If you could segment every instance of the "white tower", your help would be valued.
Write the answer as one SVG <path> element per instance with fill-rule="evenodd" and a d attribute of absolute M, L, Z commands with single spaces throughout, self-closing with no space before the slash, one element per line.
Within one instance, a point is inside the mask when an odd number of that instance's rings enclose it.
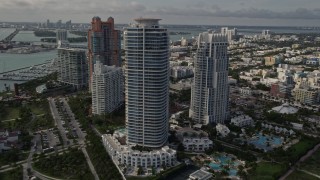
<path fill-rule="evenodd" d="M 123 104 L 124 97 L 123 92 L 124 92 L 123 81 L 123 75 L 121 67 L 110 66 L 104 65 L 98 61 L 94 65 L 94 71 L 92 75 L 91 88 L 92 86 L 92 106 L 93 114 L 107 114 L 112 112 L 118 108 Z"/>
<path fill-rule="evenodd" d="M 124 47 L 126 52 L 125 57 L 126 61 L 125 68 L 125 90 L 126 112 L 127 144 L 136 144 L 142 146 L 154 148 L 159 148 L 166 144 L 168 135 L 168 115 L 169 93 L 169 39 L 167 29 L 159 27 L 159 19 L 150 19 L 140 18 L 135 20 L 137 24 L 132 25 L 124 30 Z"/>
<path fill-rule="evenodd" d="M 192 85 L 191 104 L 189 112 L 189 116 L 193 119 L 198 123 L 204 124 L 213 123 L 224 123 L 228 116 L 228 99 L 229 95 L 228 74 L 228 65 L 229 61 L 227 52 L 228 42 L 227 35 L 218 34 L 214 34 L 210 32 L 199 33 L 198 44 L 195 61 L 194 63 L 195 69 L 194 81 Z"/>

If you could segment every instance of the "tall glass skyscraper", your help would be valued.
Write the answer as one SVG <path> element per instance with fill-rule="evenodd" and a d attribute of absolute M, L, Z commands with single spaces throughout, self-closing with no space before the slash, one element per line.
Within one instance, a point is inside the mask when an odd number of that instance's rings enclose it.
<path fill-rule="evenodd" d="M 198 123 L 204 124 L 213 123 L 224 123 L 228 116 L 228 102 L 229 96 L 228 73 L 228 67 L 229 61 L 227 51 L 228 43 L 228 39 L 226 35 L 219 34 L 215 34 L 209 31 L 210 32 L 199 33 L 196 55 L 194 63 L 195 70 L 194 77 L 194 81 L 191 88 L 191 104 L 189 112 L 189 116 Z"/>
<path fill-rule="evenodd" d="M 92 75 L 95 62 L 100 61 L 104 65 L 112 66 L 113 65 L 120 67 L 121 65 L 121 54 L 120 49 L 121 51 L 120 31 L 114 29 L 114 19 L 110 16 L 106 22 L 101 21 L 100 17 L 92 17 L 91 28 L 88 32 L 88 53 L 89 63 L 90 85 L 91 83 Z"/>
<path fill-rule="evenodd" d="M 80 89 L 88 86 L 88 66 L 86 57 L 86 53 L 85 49 L 71 48 L 69 48 L 66 44 L 65 47 L 59 47 L 58 50 L 57 66 L 58 72 L 58 81 L 71 85 L 78 89 Z"/>
<path fill-rule="evenodd" d="M 142 146 L 154 148 L 162 147 L 167 142 L 168 132 L 168 115 L 169 93 L 169 38 L 167 30 L 159 26 L 159 19 L 149 19 L 142 18 L 134 20 L 138 23 L 132 25 L 124 30 L 124 45 L 126 53 L 125 56 L 126 61 L 125 68 L 125 90 L 126 112 L 127 142 L 129 144 L 136 144 Z"/>

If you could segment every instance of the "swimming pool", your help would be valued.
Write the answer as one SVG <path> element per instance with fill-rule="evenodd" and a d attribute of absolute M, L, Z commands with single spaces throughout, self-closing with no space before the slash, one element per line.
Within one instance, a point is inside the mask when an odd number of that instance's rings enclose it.
<path fill-rule="evenodd" d="M 235 169 L 231 169 L 228 171 L 230 177 L 231 176 L 237 176 L 237 172 L 239 172 Z"/>
<path fill-rule="evenodd" d="M 209 163 L 209 167 L 214 170 L 216 171 L 220 171 L 224 169 L 224 165 L 225 166 L 230 164 L 231 169 L 228 172 L 230 177 L 231 176 L 237 176 L 237 172 L 239 171 L 235 168 L 242 164 L 237 160 L 233 161 L 231 156 L 226 155 L 217 155 L 219 156 L 214 156 L 215 162 L 213 162 Z M 218 163 L 215 163 L 217 162 L 218 160 Z"/>
<path fill-rule="evenodd" d="M 253 144 L 256 148 L 260 149 L 264 149 L 266 151 L 272 150 L 275 146 L 276 147 L 280 146 L 283 142 L 283 139 L 282 141 L 281 137 L 274 136 L 270 136 L 259 134 L 257 134 L 255 138 L 253 138 L 250 140 L 248 140 L 248 143 Z"/>
<path fill-rule="evenodd" d="M 222 169 L 220 165 L 221 164 L 213 163 L 209 163 L 210 168 L 212 168 L 214 170 L 220 171 Z"/>

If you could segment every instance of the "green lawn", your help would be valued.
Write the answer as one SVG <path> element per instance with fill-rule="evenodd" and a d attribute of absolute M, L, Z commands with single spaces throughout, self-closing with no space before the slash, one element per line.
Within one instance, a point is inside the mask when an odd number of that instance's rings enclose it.
<path fill-rule="evenodd" d="M 0 117 L 0 120 L 4 120 L 15 119 L 19 117 L 19 108 L 17 107 L 8 107 L 4 109 L 6 110 L 5 111 L 8 113 L 3 117 Z"/>
<path fill-rule="evenodd" d="M 300 171 L 294 171 L 290 176 L 285 179 L 288 180 L 317 180 L 319 179 L 315 177 Z"/>
<path fill-rule="evenodd" d="M 38 161 L 37 161 L 32 164 L 34 169 L 49 176 L 58 178 L 67 179 L 89 180 L 93 180 L 95 178 L 94 177 L 91 173 L 88 165 L 86 161 L 85 157 L 81 151 L 75 148 L 74 149 L 70 149 L 69 152 L 65 152 L 61 155 L 55 154 L 48 157 L 40 157 Z"/>
<path fill-rule="evenodd" d="M 50 114 L 50 111 L 49 106 L 47 101 L 44 101 L 42 102 L 30 104 L 27 104 L 26 107 L 30 108 L 33 114 L 37 115 L 44 114 Z M 5 112 L 6 110 L 6 115 L 4 116 L 0 116 L 0 120 L 6 120 L 19 118 L 19 116 L 20 106 L 14 106 L 16 107 L 11 106 L 9 107 L 4 107 Z"/>
<path fill-rule="evenodd" d="M 32 113 L 36 115 L 50 113 L 50 111 L 49 104 L 47 100 L 43 100 L 39 102 L 34 102 L 30 104 L 27 104 L 27 107 L 31 109 Z"/>
<path fill-rule="evenodd" d="M 313 148 L 315 144 L 317 144 L 318 143 L 311 139 L 302 138 L 299 142 L 300 143 L 295 144 L 291 147 L 288 149 L 288 153 L 292 156 L 290 157 L 300 157 L 306 153 L 309 149 Z"/>
<path fill-rule="evenodd" d="M 319 150 L 316 152 L 304 162 L 301 164 L 300 169 L 306 170 L 310 172 L 315 174 L 320 175 L 320 150 Z"/>
<path fill-rule="evenodd" d="M 16 180 L 23 179 L 23 174 L 22 167 L 19 167 L 17 168 L 6 172 L 0 173 L 0 179 L 3 180 Z"/>
<path fill-rule="evenodd" d="M 260 162 L 255 170 L 249 177 L 250 180 L 272 180 L 277 179 L 277 177 L 281 176 L 281 174 L 285 171 L 286 167 L 280 164 L 265 162 L 261 163 Z"/>

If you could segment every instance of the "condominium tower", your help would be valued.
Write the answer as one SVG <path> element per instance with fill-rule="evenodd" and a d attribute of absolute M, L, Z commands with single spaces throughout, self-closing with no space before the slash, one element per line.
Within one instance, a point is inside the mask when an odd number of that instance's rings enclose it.
<path fill-rule="evenodd" d="M 61 45 L 62 43 L 66 43 L 68 40 L 67 31 L 63 29 L 61 30 L 60 28 L 58 31 L 57 29 L 56 35 L 56 39 L 57 43 Z"/>
<path fill-rule="evenodd" d="M 110 66 L 114 65 L 117 66 L 121 66 L 120 49 L 121 51 L 120 44 L 121 46 L 120 35 L 120 31 L 114 29 L 114 19 L 110 16 L 106 22 L 101 21 L 100 17 L 93 17 L 91 24 L 91 28 L 88 32 L 88 52 L 89 64 L 89 68 L 90 80 L 93 72 L 93 67 L 96 61 L 100 61 L 102 64 Z"/>
<path fill-rule="evenodd" d="M 63 83 L 71 85 L 78 89 L 81 88 L 86 87 L 88 84 L 88 66 L 86 56 L 86 52 L 84 49 L 72 48 L 66 46 L 64 47 L 59 47 L 58 50 L 57 66 L 58 74 L 58 81 L 62 82 Z"/>
<path fill-rule="evenodd" d="M 98 61 L 94 65 L 94 71 L 92 77 L 92 85 L 91 83 L 92 91 L 91 89 L 92 95 L 92 108 L 93 114 L 107 114 L 112 112 L 118 108 L 122 105 L 124 100 L 124 96 L 123 75 L 121 67 L 110 66 L 104 65 Z"/>
<path fill-rule="evenodd" d="M 167 30 L 159 26 L 159 19 L 150 19 L 140 18 L 134 20 L 138 23 L 132 25 L 124 30 L 124 47 L 126 52 L 125 57 L 126 61 L 125 68 L 125 90 L 126 112 L 127 144 L 136 144 L 142 146 L 154 148 L 162 147 L 167 142 L 168 130 L 168 114 L 169 92 L 169 38 Z"/>
<path fill-rule="evenodd" d="M 229 61 L 227 53 L 228 40 L 226 35 L 219 34 L 215 34 L 210 31 L 208 32 L 200 33 L 198 39 L 197 49 L 194 64 L 195 69 L 194 80 L 191 90 L 191 104 L 189 112 L 189 116 L 193 119 L 198 123 L 204 124 L 213 123 L 224 123 L 228 116 L 228 98 L 229 94 L 228 77 L 228 65 Z"/>

